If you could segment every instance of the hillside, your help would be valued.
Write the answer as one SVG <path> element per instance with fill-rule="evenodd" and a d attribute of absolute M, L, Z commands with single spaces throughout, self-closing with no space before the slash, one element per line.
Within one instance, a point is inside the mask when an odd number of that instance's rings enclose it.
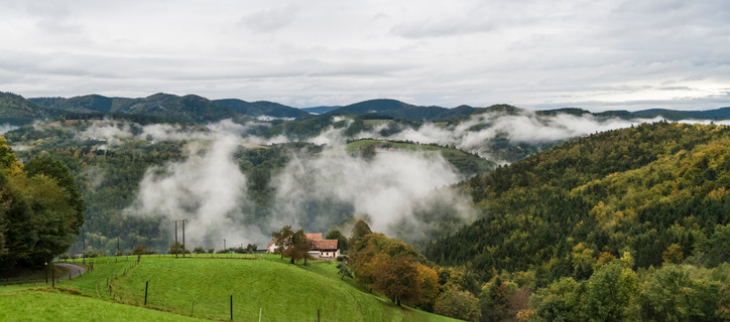
<path fill-rule="evenodd" d="M 53 109 L 74 112 L 86 113 L 95 112 L 100 112 L 104 113 L 113 112 L 113 105 L 118 105 L 120 100 L 128 100 L 130 99 L 111 98 L 99 95 L 88 95 L 69 98 L 54 97 L 34 98 L 28 99 L 40 105 Z"/>
<path fill-rule="evenodd" d="M 57 111 L 50 110 L 23 98 L 22 96 L 11 93 L 0 92 L 0 123 L 23 124 L 28 123 L 35 119 L 41 119 L 46 117 L 50 117 L 58 115 Z"/>
<path fill-rule="evenodd" d="M 35 98 L 31 100 L 50 109 L 67 112 L 86 113 L 104 113 L 133 114 L 157 117 L 162 119 L 180 122 L 203 123 L 218 121 L 224 119 L 242 119 L 242 115 L 200 96 L 192 95 L 181 96 L 159 93 L 143 98 L 110 98 L 98 95 L 91 95 L 68 98 Z"/>
<path fill-rule="evenodd" d="M 155 317 L 169 321 L 194 321 L 181 315 L 205 319 L 230 319 L 230 296 L 233 295 L 233 321 L 248 321 L 257 320 L 261 309 L 263 321 L 296 321 L 315 320 L 320 309 L 321 321 L 458 321 L 452 319 L 405 307 L 399 308 L 386 299 L 361 289 L 349 278 L 342 280 L 338 274 L 335 263 L 325 262 L 313 262 L 308 266 L 288 264 L 288 260 L 280 260 L 278 255 L 266 255 L 260 260 L 226 259 L 227 255 L 219 255 L 215 258 L 181 258 L 143 256 L 140 265 L 133 264 L 137 257 L 108 258 L 91 259 L 95 264 L 95 270 L 80 277 L 58 283 L 57 287 L 69 294 L 77 293 L 84 296 L 62 294 L 42 289 L 0 293 L 0 308 L 18 321 L 32 319 L 31 304 L 22 300 L 37 299 L 42 303 L 58 301 L 50 310 L 60 316 L 69 316 L 73 310 L 82 307 L 92 308 L 106 307 L 109 313 L 96 312 L 97 316 L 106 316 L 115 322 L 121 314 L 138 314 L 143 317 Z M 144 289 L 148 280 L 149 286 L 147 307 L 155 310 L 143 309 L 145 296 Z M 111 281 L 111 296 L 106 285 L 107 278 Z"/>
<path fill-rule="evenodd" d="M 475 109 L 468 106 L 461 106 L 455 109 L 451 109 L 435 106 L 417 106 L 405 103 L 400 101 L 388 99 L 376 99 L 361 102 L 345 106 L 331 111 L 326 114 L 335 115 L 357 115 L 371 113 L 385 115 L 401 119 L 416 121 L 420 121 L 443 120 L 472 113 Z"/>
<path fill-rule="evenodd" d="M 350 142 L 345 147 L 349 153 L 357 153 L 365 155 L 369 153 L 389 153 L 399 151 L 408 151 L 412 152 L 423 151 L 434 151 L 439 153 L 466 177 L 470 177 L 476 174 L 489 171 L 497 165 L 494 162 L 481 158 L 477 155 L 468 153 L 457 149 L 432 145 L 425 145 L 406 142 L 396 142 L 383 140 L 363 139 Z"/>
<path fill-rule="evenodd" d="M 266 116 L 280 118 L 301 118 L 311 116 L 308 112 L 295 108 L 273 102 L 265 101 L 248 102 L 240 99 L 221 99 L 212 101 L 217 104 L 225 107 L 235 112 L 246 115 L 255 117 L 262 116 Z"/>
<path fill-rule="evenodd" d="M 238 117 L 236 113 L 205 98 L 194 95 L 179 96 L 161 93 L 160 93 L 141 99 L 137 99 L 118 109 L 114 112 L 123 113 L 150 115 L 180 121 L 198 123 L 209 122 Z"/>
<path fill-rule="evenodd" d="M 595 259 L 602 252 L 617 258 L 627 251 L 631 253 L 638 268 L 662 265 L 663 253 L 673 244 L 681 245 L 681 253 L 698 264 L 712 266 L 730 259 L 730 255 L 725 253 L 719 258 L 710 255 L 729 251 L 716 249 L 702 241 L 720 237 L 716 231 L 730 222 L 730 199 L 726 190 L 730 180 L 730 127 L 679 124 L 662 122 L 602 133 L 572 141 L 486 174 L 479 175 L 463 183 L 461 187 L 471 194 L 481 218 L 452 235 L 444 236 L 430 244 L 425 254 L 430 258 L 449 265 L 468 263 L 486 279 L 493 277 L 493 270 L 513 272 L 530 270 L 536 273 L 539 285 L 567 276 L 591 276 L 576 264 L 577 252 L 584 251 Z"/>

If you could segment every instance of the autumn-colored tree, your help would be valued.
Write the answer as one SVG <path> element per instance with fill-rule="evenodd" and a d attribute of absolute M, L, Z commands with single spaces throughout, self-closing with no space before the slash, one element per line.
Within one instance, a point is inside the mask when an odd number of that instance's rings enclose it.
<path fill-rule="evenodd" d="M 375 269 L 375 280 L 373 284 L 373 288 L 390 299 L 400 307 L 402 303 L 415 304 L 420 300 L 421 294 L 420 280 L 417 268 L 410 259 L 403 257 L 392 258 L 388 257 Z"/>
<path fill-rule="evenodd" d="M 682 247 L 678 244 L 674 243 L 669 246 L 662 254 L 662 258 L 665 263 L 674 263 L 672 264 L 680 263 L 684 257 L 683 250 L 682 252 Z"/>
<path fill-rule="evenodd" d="M 313 258 L 309 254 L 310 244 L 306 237 L 304 231 L 300 229 L 291 235 L 289 239 L 290 241 L 289 247 L 283 251 L 283 257 L 287 257 L 291 259 L 289 263 L 294 264 L 297 259 L 298 260 L 304 259 L 304 265 L 307 265 L 307 259 Z"/>
<path fill-rule="evenodd" d="M 418 307 L 426 311 L 432 312 L 434 305 L 442 287 L 439 283 L 439 276 L 435 269 L 429 267 L 419 263 L 415 263 L 418 272 L 421 291 L 421 300 L 418 305 Z"/>

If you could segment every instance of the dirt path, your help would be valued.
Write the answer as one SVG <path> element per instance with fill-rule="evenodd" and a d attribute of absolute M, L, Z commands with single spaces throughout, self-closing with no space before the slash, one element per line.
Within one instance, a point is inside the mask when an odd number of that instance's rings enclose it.
<path fill-rule="evenodd" d="M 85 267 L 73 264 L 65 263 L 55 263 L 54 265 L 58 266 L 63 267 L 69 270 L 69 274 L 67 274 L 64 276 L 57 278 L 57 280 L 64 280 L 69 278 L 70 277 L 75 277 L 82 274 L 86 272 L 86 271 Z"/>

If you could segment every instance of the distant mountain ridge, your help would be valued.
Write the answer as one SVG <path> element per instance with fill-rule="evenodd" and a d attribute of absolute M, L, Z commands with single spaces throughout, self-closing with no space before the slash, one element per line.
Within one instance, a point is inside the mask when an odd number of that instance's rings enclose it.
<path fill-rule="evenodd" d="M 53 117 L 61 114 L 56 111 L 43 107 L 16 94 L 4 92 L 0 92 L 0 122 L 5 123 L 17 124 L 15 125 L 30 123 L 35 119 L 39 119 L 47 117 Z"/>
<path fill-rule="evenodd" d="M 418 106 L 391 99 L 375 99 L 356 103 L 333 110 L 327 113 L 333 115 L 358 115 L 362 114 L 373 113 L 390 116 L 397 118 L 415 121 L 443 121 L 455 117 L 473 113 L 477 109 L 464 105 L 456 108 L 450 109 L 437 106 Z"/>
<path fill-rule="evenodd" d="M 216 121 L 228 118 L 239 118 L 268 116 L 278 118 L 291 118 L 300 119 L 309 118 L 312 114 L 349 115 L 377 114 L 410 121 L 429 122 L 454 121 L 467 118 L 472 114 L 495 112 L 499 113 L 516 114 L 527 110 L 505 104 L 498 104 L 487 107 L 475 107 L 464 105 L 453 108 L 448 108 L 437 106 L 419 106 L 392 99 L 373 99 L 342 106 L 321 106 L 301 109 L 270 101 L 262 101 L 250 102 L 236 98 L 212 100 L 196 95 L 179 96 L 170 94 L 160 93 L 141 98 L 108 97 L 95 94 L 68 98 L 54 97 L 43 97 L 26 99 L 18 95 L 0 92 L 0 121 L 27 122 L 39 118 L 54 117 L 68 112 L 79 113 L 107 113 L 147 115 L 175 121 L 198 123 Z M 633 118 L 648 119 L 658 117 L 673 121 L 697 119 L 714 120 L 723 120 L 730 119 L 730 107 L 699 111 L 652 109 L 631 112 L 623 110 L 596 112 L 574 107 L 567 107 L 558 109 L 533 111 L 536 114 L 549 116 L 559 114 L 581 115 L 590 114 L 600 118 L 616 117 L 628 119 Z"/>
<path fill-rule="evenodd" d="M 263 101 L 249 102 L 238 99 L 221 99 L 212 101 L 217 104 L 230 109 L 238 113 L 254 117 L 263 116 L 267 116 L 281 118 L 301 118 L 310 116 L 311 114 L 304 110 L 269 101 Z"/>

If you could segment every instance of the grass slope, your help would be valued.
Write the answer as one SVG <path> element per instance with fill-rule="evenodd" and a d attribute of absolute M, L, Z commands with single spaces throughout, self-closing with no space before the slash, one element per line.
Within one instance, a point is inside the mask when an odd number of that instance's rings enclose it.
<path fill-rule="evenodd" d="M 33 321 L 103 321 L 107 322 L 122 321 L 206 321 L 206 320 L 153 310 L 80 296 L 50 291 L 50 289 L 34 289 L 12 294 L 0 295 L 0 321 L 8 322 Z"/>
<path fill-rule="evenodd" d="M 45 321 L 55 319 L 61 321 L 94 320 L 110 322 L 134 320 L 145 321 L 199 321 L 186 317 L 191 315 L 193 301 L 195 301 L 193 317 L 216 320 L 229 320 L 230 295 L 233 295 L 234 321 L 257 321 L 260 307 L 263 311 L 262 321 L 316 321 L 317 309 L 321 310 L 321 321 L 418 321 L 447 322 L 456 320 L 405 307 L 399 308 L 386 299 L 362 290 L 349 279 L 342 281 L 337 274 L 336 263 L 310 262 L 309 266 L 291 265 L 275 256 L 263 256 L 258 260 L 235 259 L 202 257 L 182 259 L 153 255 L 143 257 L 140 265 L 135 265 L 136 257 L 108 258 L 93 259 L 95 267 L 93 271 L 72 280 L 59 281 L 56 285 L 63 293 L 52 290 L 46 286 L 10 287 L 0 294 L 0 321 Z M 148 307 L 156 310 L 143 309 L 145 281 L 149 281 Z M 108 278 L 111 282 L 114 300 L 106 285 Z"/>
<path fill-rule="evenodd" d="M 364 292 L 351 283 L 339 279 L 336 273 L 335 263 L 313 262 L 308 267 L 287 264 L 275 257 L 260 260 L 192 259 L 154 258 L 135 268 L 128 276 L 112 284 L 124 301 L 142 303 L 144 299 L 144 286 L 146 281 L 150 281 L 148 305 L 176 312 L 189 312 L 195 300 L 195 316 L 217 319 L 229 318 L 230 295 L 234 296 L 234 319 L 255 320 L 261 307 L 266 321 L 293 321 L 314 320 L 319 308 L 323 321 L 439 321 L 448 319 L 416 310 L 395 307 L 385 299 Z"/>

